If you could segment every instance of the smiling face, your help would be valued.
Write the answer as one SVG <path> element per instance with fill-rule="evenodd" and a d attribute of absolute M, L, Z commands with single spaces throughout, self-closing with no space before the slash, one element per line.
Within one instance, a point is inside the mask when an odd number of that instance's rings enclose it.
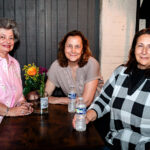
<path fill-rule="evenodd" d="M 150 34 L 144 34 L 140 36 L 137 41 L 135 49 L 135 56 L 138 63 L 138 68 L 142 69 L 146 69 L 150 68 Z"/>
<path fill-rule="evenodd" d="M 14 35 L 12 29 L 8 29 L 0 28 L 0 56 L 4 57 L 5 56 L 14 48 Z"/>
<path fill-rule="evenodd" d="M 80 36 L 69 36 L 67 39 L 67 40 L 65 44 L 65 55 L 68 60 L 69 63 L 78 63 L 79 60 L 82 54 L 83 48 L 82 40 Z"/>

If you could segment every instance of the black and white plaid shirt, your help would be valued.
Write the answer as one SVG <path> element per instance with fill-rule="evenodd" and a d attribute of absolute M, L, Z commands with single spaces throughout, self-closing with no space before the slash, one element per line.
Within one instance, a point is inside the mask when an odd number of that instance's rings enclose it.
<path fill-rule="evenodd" d="M 96 112 L 99 118 L 101 117 L 108 112 L 110 112 L 111 116 L 110 127 L 110 131 L 107 135 L 106 139 L 110 144 L 114 144 L 116 143 L 120 145 L 122 150 L 136 149 L 137 150 L 143 150 L 145 149 L 145 145 L 149 144 L 150 140 L 150 79 L 145 77 L 145 78 L 140 79 L 140 80 L 133 89 L 131 88 L 129 89 L 130 85 L 131 85 L 130 74 L 125 73 L 126 67 L 122 66 L 119 66 L 113 73 L 109 80 L 106 82 L 102 89 L 100 94 L 94 101 L 91 105 L 89 109 L 94 109 Z M 129 93 L 128 89 L 129 90 L 131 90 Z"/>

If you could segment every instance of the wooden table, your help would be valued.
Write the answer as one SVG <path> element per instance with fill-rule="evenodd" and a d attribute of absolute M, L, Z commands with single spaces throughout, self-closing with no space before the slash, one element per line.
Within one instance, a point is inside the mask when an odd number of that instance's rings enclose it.
<path fill-rule="evenodd" d="M 20 117 L 5 117 L 0 125 L 0 150 L 55 150 L 81 150 L 79 149 L 86 150 L 90 150 L 100 149 L 104 145 L 103 141 L 94 126 L 93 123 L 88 124 L 87 129 L 87 131 L 83 132 L 78 132 L 73 129 L 72 124 L 72 119 L 74 115 L 75 114 L 68 113 L 67 110 L 67 106 L 65 105 L 49 105 L 49 113 L 48 115 L 44 115 L 32 114 L 28 116 Z"/>

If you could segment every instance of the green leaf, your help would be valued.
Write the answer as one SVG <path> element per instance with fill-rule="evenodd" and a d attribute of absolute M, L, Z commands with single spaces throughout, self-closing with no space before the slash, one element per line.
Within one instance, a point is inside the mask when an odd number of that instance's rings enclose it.
<path fill-rule="evenodd" d="M 31 78 L 29 78 L 29 79 L 25 81 L 25 85 L 28 86 L 33 86 L 34 82 L 35 81 Z"/>
<path fill-rule="evenodd" d="M 30 87 L 26 87 L 23 89 L 23 93 L 25 97 L 30 91 L 31 90 Z"/>

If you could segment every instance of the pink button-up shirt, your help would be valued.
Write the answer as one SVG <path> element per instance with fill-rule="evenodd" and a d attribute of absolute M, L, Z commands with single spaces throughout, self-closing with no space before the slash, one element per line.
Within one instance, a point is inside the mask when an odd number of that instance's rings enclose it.
<path fill-rule="evenodd" d="M 11 107 L 15 106 L 16 103 L 20 101 L 24 100 L 22 84 L 22 82 L 20 74 L 20 67 L 18 61 L 14 58 L 9 55 L 8 54 L 9 62 L 8 64 L 6 60 L 7 59 L 0 57 L 0 103 L 1 103 L 7 106 L 7 107 Z M 0 122 L 1 122 L 3 118 L 1 115 L 0 118 Z"/>

